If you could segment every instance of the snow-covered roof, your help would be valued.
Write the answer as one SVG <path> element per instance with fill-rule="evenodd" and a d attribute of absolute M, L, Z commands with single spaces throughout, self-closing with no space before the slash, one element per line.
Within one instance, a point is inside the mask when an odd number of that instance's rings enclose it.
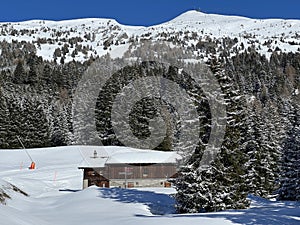
<path fill-rule="evenodd" d="M 82 163 L 79 166 L 79 168 L 99 168 L 107 166 L 105 165 L 118 164 L 145 164 L 172 163 L 176 163 L 176 160 L 181 158 L 176 152 L 164 152 L 152 150 L 144 150 L 131 148 L 127 147 L 109 146 L 98 146 L 96 147 L 91 147 L 82 149 L 81 151 L 83 159 Z M 95 152 L 98 153 L 95 158 Z"/>

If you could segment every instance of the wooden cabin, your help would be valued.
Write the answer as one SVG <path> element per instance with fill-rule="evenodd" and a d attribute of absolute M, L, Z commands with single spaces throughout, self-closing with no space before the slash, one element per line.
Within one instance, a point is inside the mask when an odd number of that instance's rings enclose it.
<path fill-rule="evenodd" d="M 177 175 L 177 162 L 180 157 L 176 152 L 162 152 L 151 150 L 142 150 L 124 147 L 116 147 L 111 146 L 109 147 L 96 147 L 93 151 L 85 152 L 84 161 L 78 168 L 83 170 L 83 188 L 93 185 L 101 187 L 121 187 L 125 188 L 142 187 L 170 187 L 171 185 L 169 179 Z"/>

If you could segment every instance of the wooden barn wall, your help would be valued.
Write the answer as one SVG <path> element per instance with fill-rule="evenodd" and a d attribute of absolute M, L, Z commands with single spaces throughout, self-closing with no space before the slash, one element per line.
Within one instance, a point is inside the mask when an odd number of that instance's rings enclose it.
<path fill-rule="evenodd" d="M 113 165 L 108 165 L 103 175 L 106 177 L 109 177 L 109 179 L 124 179 L 125 175 L 124 172 L 127 171 L 127 179 L 149 179 L 164 178 L 168 178 L 175 174 L 177 172 L 174 164 L 165 164 L 143 165 L 132 165 L 117 164 Z"/>
<path fill-rule="evenodd" d="M 104 187 L 109 187 L 109 180 L 105 177 L 101 175 L 100 176 L 100 171 L 95 170 L 91 168 L 88 168 L 84 169 L 84 175 L 83 179 L 87 179 L 88 181 L 88 186 L 97 185 L 95 186 Z"/>

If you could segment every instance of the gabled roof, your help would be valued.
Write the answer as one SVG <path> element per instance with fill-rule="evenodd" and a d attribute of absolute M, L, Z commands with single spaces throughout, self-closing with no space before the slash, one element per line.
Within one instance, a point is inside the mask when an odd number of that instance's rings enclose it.
<path fill-rule="evenodd" d="M 172 163 L 176 163 L 180 156 L 175 152 L 164 152 L 152 150 L 144 150 L 131 148 L 127 147 L 111 146 L 88 146 L 90 147 L 81 149 L 83 160 L 79 167 L 80 168 L 102 168 L 107 165 L 116 164 L 145 164 Z M 98 153 L 96 157 L 94 157 L 94 152 Z"/>

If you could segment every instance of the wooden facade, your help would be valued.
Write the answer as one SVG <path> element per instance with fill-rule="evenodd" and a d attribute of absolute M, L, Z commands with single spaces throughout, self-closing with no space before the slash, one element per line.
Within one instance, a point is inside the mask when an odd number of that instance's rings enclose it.
<path fill-rule="evenodd" d="M 84 168 L 83 171 L 84 171 L 83 178 L 84 180 L 88 180 L 88 186 L 92 186 L 95 185 L 99 187 L 109 187 L 109 180 L 102 175 L 101 174 L 101 169 L 93 168 Z"/>
<path fill-rule="evenodd" d="M 106 187 L 115 186 L 131 188 L 136 187 L 151 186 L 170 187 L 171 185 L 168 181 L 168 179 L 174 176 L 177 172 L 175 164 L 169 163 L 165 164 L 162 163 L 158 164 L 109 164 L 102 168 L 80 168 L 84 170 L 83 180 L 88 180 L 88 186 L 95 185 L 101 187 Z"/>
<path fill-rule="evenodd" d="M 131 164 L 127 165 L 121 164 L 112 164 L 114 165 L 109 165 L 107 166 L 105 174 L 110 178 L 108 179 L 124 179 L 125 173 L 126 171 L 126 175 L 128 179 L 153 179 L 164 178 L 168 178 L 175 174 L 176 172 L 176 168 L 174 165 L 170 164 Z"/>

